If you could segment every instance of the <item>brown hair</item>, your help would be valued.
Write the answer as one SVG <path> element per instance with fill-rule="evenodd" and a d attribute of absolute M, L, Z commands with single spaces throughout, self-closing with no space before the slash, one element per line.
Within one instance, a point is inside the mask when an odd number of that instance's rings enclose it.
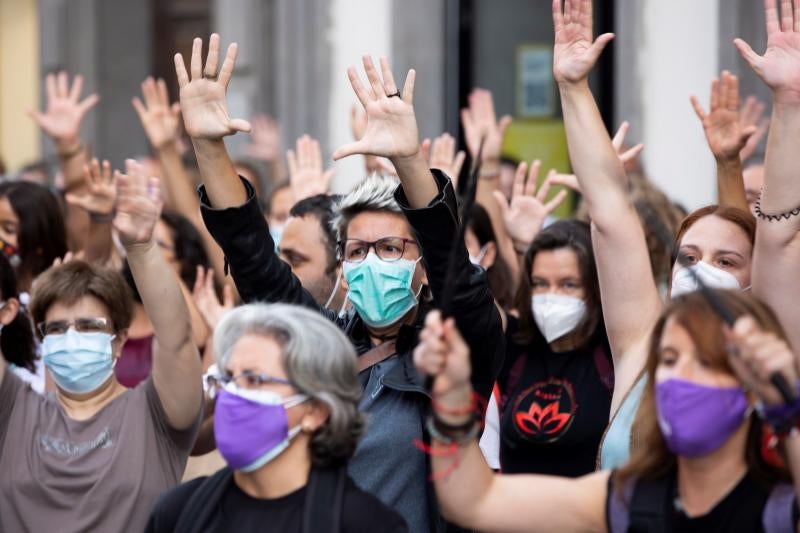
<path fill-rule="evenodd" d="M 566 249 L 573 251 L 577 257 L 581 280 L 585 293 L 586 315 L 575 331 L 582 343 L 588 341 L 597 329 L 603 325 L 603 320 L 599 286 L 592 245 L 590 229 L 587 223 L 575 220 L 564 220 L 556 222 L 539 232 L 527 251 L 525 255 L 515 300 L 515 304 L 519 314 L 519 330 L 515 340 L 523 344 L 528 344 L 533 340 L 538 331 L 531 309 L 531 298 L 532 294 L 531 271 L 536 256 L 539 252 Z"/>
<path fill-rule="evenodd" d="M 128 328 L 132 318 L 132 298 L 131 293 L 122 276 L 116 271 L 78 260 L 73 260 L 59 266 L 51 268 L 37 278 L 31 297 L 30 312 L 35 324 L 44 321 L 47 311 L 56 303 L 71 305 L 76 304 L 82 297 L 93 296 L 106 306 L 115 332 L 119 332 Z"/>
<path fill-rule="evenodd" d="M 756 224 L 755 219 L 750 213 L 734 207 L 715 205 L 709 205 L 698 209 L 689 214 L 681 223 L 675 237 L 674 246 L 675 254 L 679 249 L 681 240 L 687 231 L 699 220 L 707 216 L 713 215 L 735 224 L 743 230 L 747 236 L 752 246 L 755 242 Z M 674 265 L 677 256 L 673 254 L 671 265 Z"/>
<path fill-rule="evenodd" d="M 664 476 L 676 466 L 676 456 L 668 449 L 658 424 L 655 397 L 655 373 L 659 362 L 658 349 L 667 320 L 672 318 L 685 329 L 696 346 L 698 353 L 703 354 L 711 367 L 733 374 L 728 362 L 725 336 L 723 332 L 723 322 L 700 292 L 693 292 L 673 299 L 663 312 L 656 324 L 651 336 L 646 370 L 648 381 L 633 424 L 632 434 L 636 435 L 636 442 L 632 449 L 630 462 L 616 472 L 614 481 L 617 489 L 621 490 L 630 478 L 654 480 Z M 734 316 L 751 315 L 761 327 L 786 341 L 785 333 L 771 309 L 753 296 L 740 291 L 726 290 L 714 290 L 716 295 Z M 787 473 L 766 463 L 761 454 L 762 425 L 754 413 L 750 421 L 745 456 L 749 472 L 767 488 L 779 481 L 787 479 Z"/>

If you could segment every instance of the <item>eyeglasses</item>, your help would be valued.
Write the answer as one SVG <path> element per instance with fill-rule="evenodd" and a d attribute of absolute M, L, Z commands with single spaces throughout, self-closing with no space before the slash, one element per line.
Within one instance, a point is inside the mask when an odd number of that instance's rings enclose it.
<path fill-rule="evenodd" d="M 223 388 L 230 383 L 235 383 L 237 386 L 248 389 L 258 389 L 262 388 L 266 385 L 276 384 L 287 385 L 294 385 L 291 381 L 284 379 L 271 376 L 267 374 L 262 374 L 246 371 L 241 374 L 236 376 L 226 375 L 207 375 L 206 378 L 207 387 L 216 391 Z"/>
<path fill-rule="evenodd" d="M 368 254 L 370 249 L 374 249 L 377 256 L 381 259 L 388 262 L 396 261 L 402 258 L 407 244 L 417 245 L 416 241 L 400 237 L 388 237 L 373 241 L 365 241 L 357 239 L 349 239 L 339 243 L 343 259 L 347 262 L 354 263 L 359 263 L 365 260 Z"/>
<path fill-rule="evenodd" d="M 72 327 L 79 332 L 86 333 L 111 332 L 111 321 L 103 317 L 95 317 L 93 318 L 78 318 L 73 321 L 61 320 L 47 321 L 38 323 L 37 327 L 42 336 L 66 334 L 68 330 Z"/>

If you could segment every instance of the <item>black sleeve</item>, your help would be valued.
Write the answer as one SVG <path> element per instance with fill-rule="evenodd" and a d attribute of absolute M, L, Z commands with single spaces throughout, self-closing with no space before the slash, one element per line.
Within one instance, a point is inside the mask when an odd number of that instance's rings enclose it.
<path fill-rule="evenodd" d="M 451 182 L 447 176 L 437 169 L 431 169 L 439 190 L 438 194 L 426 208 L 412 209 L 401 186 L 395 191 L 395 197 L 413 229 L 422 251 L 422 260 L 426 270 L 435 305 L 437 306 L 447 282 L 456 283 L 451 306 L 458 327 L 471 349 L 472 383 L 474 390 L 485 398 L 489 397 L 496 377 L 502 364 L 505 348 L 505 341 L 501 318 L 490 291 L 485 271 L 471 264 L 464 241 L 456 242 L 457 272 L 453 280 L 447 280 L 450 253 L 460 226 L 456 196 Z"/>
<path fill-rule="evenodd" d="M 240 177 L 243 186 L 247 189 L 248 200 L 240 206 L 221 209 L 213 209 L 203 184 L 198 188 L 202 218 L 209 232 L 222 249 L 228 266 L 239 293 L 245 303 L 260 302 L 274 303 L 278 302 L 298 304 L 318 311 L 333 319 L 336 316 L 334 312 L 323 309 L 303 287 L 288 265 L 278 257 L 275 251 L 275 244 L 270 234 L 268 225 L 259 207 L 253 186 Z"/>
<path fill-rule="evenodd" d="M 206 477 L 201 477 L 189 481 L 173 488 L 163 494 L 156 503 L 151 513 L 145 529 L 145 533 L 170 533 L 174 531 L 180 517 L 182 511 L 196 489 L 205 481 Z"/>
<path fill-rule="evenodd" d="M 390 533 L 407 533 L 408 529 L 405 521 L 399 513 L 383 503 L 371 494 L 363 491 L 356 486 L 352 480 L 348 479 L 343 505 L 342 529 L 343 533 L 367 533 L 371 532 Z"/>

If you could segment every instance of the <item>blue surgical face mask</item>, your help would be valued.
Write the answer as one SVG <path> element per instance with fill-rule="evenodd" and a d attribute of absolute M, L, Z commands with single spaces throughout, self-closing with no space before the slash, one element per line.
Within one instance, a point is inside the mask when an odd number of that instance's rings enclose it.
<path fill-rule="evenodd" d="M 274 242 L 276 251 L 278 250 L 282 236 L 284 228 L 284 224 L 272 224 L 269 229 L 270 234 Z"/>
<path fill-rule="evenodd" d="M 43 362 L 50 371 L 57 386 L 64 391 L 75 394 L 84 394 L 94 391 L 109 379 L 113 373 L 114 361 L 112 347 L 113 335 L 102 332 L 78 332 L 71 328 L 64 334 L 45 336 L 42 343 Z"/>
<path fill-rule="evenodd" d="M 343 262 L 343 271 L 349 286 L 348 297 L 358 313 L 367 325 L 379 328 L 394 324 L 418 304 L 418 291 L 416 295 L 411 286 L 416 265 L 419 259 L 415 261 L 403 259 L 389 262 L 380 259 L 371 251 L 361 263 Z"/>

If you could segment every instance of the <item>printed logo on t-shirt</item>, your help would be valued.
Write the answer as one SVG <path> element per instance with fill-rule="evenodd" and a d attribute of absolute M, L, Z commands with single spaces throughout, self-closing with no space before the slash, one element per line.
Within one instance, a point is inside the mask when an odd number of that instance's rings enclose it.
<path fill-rule="evenodd" d="M 541 443 L 554 442 L 563 436 L 569 429 L 574 419 L 575 411 L 577 407 L 574 391 L 571 382 L 564 380 L 550 379 L 552 380 L 539 382 L 520 392 L 513 408 L 513 424 L 520 436 L 529 441 Z"/>
<path fill-rule="evenodd" d="M 65 457 L 80 457 L 94 450 L 108 448 L 112 447 L 114 443 L 107 426 L 95 438 L 90 441 L 79 443 L 75 443 L 62 439 L 48 435 L 40 435 L 40 442 L 43 449 L 47 452 Z"/>

